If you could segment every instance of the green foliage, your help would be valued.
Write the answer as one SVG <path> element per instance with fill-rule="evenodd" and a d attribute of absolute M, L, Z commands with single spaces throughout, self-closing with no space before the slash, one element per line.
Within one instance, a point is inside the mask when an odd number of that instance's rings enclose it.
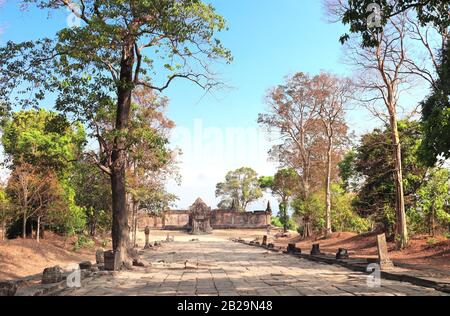
<path fill-rule="evenodd" d="M 290 228 L 288 227 L 289 225 L 290 217 L 288 211 L 288 204 L 282 202 L 282 203 L 279 204 L 279 211 L 278 216 L 280 221 L 283 225 L 285 231 L 286 231 Z"/>
<path fill-rule="evenodd" d="M 79 234 L 77 237 L 77 238 L 73 245 L 73 250 L 76 251 L 77 251 L 84 248 L 89 248 L 91 249 L 95 247 L 95 242 L 89 237 L 83 234 Z"/>
<path fill-rule="evenodd" d="M 450 158 L 450 103 L 449 99 L 450 93 L 450 50 L 448 46 L 450 43 L 449 39 L 444 50 L 441 54 L 441 60 L 437 72 L 439 77 L 433 88 L 431 95 L 427 99 L 422 102 L 422 118 L 424 133 L 424 140 L 422 146 L 421 157 L 427 162 L 430 167 L 435 165 L 438 157 Z"/>
<path fill-rule="evenodd" d="M 63 204 L 57 208 L 52 210 L 49 216 L 51 225 L 57 232 L 63 233 L 69 236 L 75 235 L 84 232 L 85 227 L 87 222 L 86 213 L 83 207 L 81 207 L 76 204 L 75 197 L 76 196 L 75 189 L 68 180 L 62 182 L 63 190 Z"/>
<path fill-rule="evenodd" d="M 5 227 L 1 227 L 6 229 L 9 222 L 13 220 L 14 216 L 13 208 L 10 202 L 10 200 L 3 187 L 0 187 L 0 225 L 6 224 L 5 225 Z M 5 232 L 2 233 L 6 233 L 6 230 Z"/>
<path fill-rule="evenodd" d="M 263 176 L 258 179 L 259 185 L 261 188 L 262 189 L 266 190 L 267 189 L 271 190 L 273 186 L 274 182 L 274 177 L 272 176 Z"/>
<path fill-rule="evenodd" d="M 450 211 L 448 207 L 448 204 L 450 200 L 450 187 L 449 189 L 450 174 L 449 170 L 442 168 L 434 168 L 429 173 L 426 180 L 417 192 L 417 200 L 415 212 L 413 212 L 414 217 L 410 217 L 410 222 L 416 232 L 421 232 L 430 231 L 434 234 L 435 227 L 431 227 L 433 223 L 441 225 L 441 227 L 447 227 L 450 223 Z"/>
<path fill-rule="evenodd" d="M 261 188 L 264 189 L 270 189 L 272 193 L 278 197 L 280 201 L 279 208 L 279 212 L 278 216 L 285 229 L 286 230 L 291 229 L 288 225 L 292 222 L 289 215 L 289 203 L 292 196 L 294 195 L 295 191 L 298 187 L 300 179 L 297 173 L 294 169 L 283 169 L 278 171 L 274 177 L 260 177 L 258 181 Z"/>
<path fill-rule="evenodd" d="M 14 113 L 11 117 L 3 121 L 2 128 L 3 133 L 2 138 L 5 153 L 10 157 L 12 164 L 16 164 L 20 162 L 25 162 L 41 168 L 48 168 L 61 174 L 71 167 L 71 162 L 78 158 L 82 150 L 86 137 L 83 127 L 79 124 L 71 126 L 65 118 L 53 112 L 49 112 L 45 110 L 28 110 Z"/>
<path fill-rule="evenodd" d="M 338 184 L 333 184 L 331 189 L 332 197 L 332 227 L 333 231 L 344 232 L 349 232 L 364 233 L 370 231 L 370 221 L 367 219 L 361 217 L 354 211 L 353 206 L 353 201 L 356 195 L 352 193 L 346 193 L 344 189 Z"/>
<path fill-rule="evenodd" d="M 279 218 L 280 217 L 277 217 L 273 216 L 271 220 L 271 225 L 272 225 L 279 228 L 283 228 L 284 225 L 281 222 Z"/>
<path fill-rule="evenodd" d="M 387 17 L 392 17 L 407 11 L 415 10 L 419 24 L 424 25 L 430 24 L 435 26 L 440 30 L 445 30 L 450 26 L 449 7 L 448 1 L 436 0 L 376 0 L 351 0 L 350 5 L 346 5 L 342 20 L 344 24 L 349 25 L 349 29 L 351 33 L 357 33 L 361 35 L 363 45 L 368 46 L 372 46 L 376 44 L 373 34 L 381 30 L 382 26 L 386 24 L 388 20 Z M 369 28 L 368 23 L 369 16 L 372 12 L 368 11 L 369 5 L 374 3 L 380 4 L 381 12 L 381 28 Z M 345 33 L 341 38 L 341 42 L 348 41 L 349 35 Z"/>
<path fill-rule="evenodd" d="M 45 110 L 24 110 L 12 114 L 2 122 L 2 142 L 14 176 L 20 170 L 26 173 L 16 175 L 29 180 L 28 190 L 36 189 L 30 195 L 44 194 L 53 200 L 39 214 L 45 214 L 42 220 L 59 232 L 73 234 L 84 229 L 85 223 L 85 216 L 75 200 L 75 192 L 73 180 L 74 162 L 80 155 L 84 146 L 86 137 L 84 129 L 79 123 L 71 124 L 62 116 Z M 20 185 L 10 187 L 10 196 L 14 198 L 13 203 L 18 206 L 22 203 L 17 199 L 23 195 L 18 191 L 22 190 Z M 44 192 L 46 177 L 50 180 L 52 185 Z M 30 208 L 38 208 L 37 199 Z M 33 209 L 30 209 L 29 213 L 38 216 Z M 21 212 L 20 208 L 16 207 L 16 212 Z M 13 185 L 15 183 L 10 181 L 9 184 Z M 82 186 L 86 186 L 86 181 Z M 35 191 L 40 187 L 40 191 Z"/>
<path fill-rule="evenodd" d="M 359 175 L 355 168 L 356 153 L 354 150 L 350 150 L 350 151 L 346 153 L 342 161 L 338 165 L 339 171 L 339 175 L 343 182 L 343 187 L 347 192 L 351 192 L 356 191 L 357 188 Z"/>
<path fill-rule="evenodd" d="M 3 48 L 0 47 L 0 60 L 4 61 L 0 67 L 0 93 L 0 98 L 7 106 L 12 103 L 8 94 L 13 90 L 20 92 L 28 92 L 25 97 L 18 93 L 15 103 L 36 105 L 49 92 L 57 92 L 57 109 L 90 120 L 98 107 L 117 102 L 117 88 L 133 88 L 145 84 L 157 90 L 164 90 L 173 80 L 178 78 L 191 80 L 206 88 L 210 88 L 218 84 L 211 76 L 209 67 L 212 60 L 224 60 L 231 63 L 232 58 L 231 53 L 221 43 L 216 34 L 226 29 L 226 23 L 223 17 L 217 14 L 213 6 L 196 0 L 160 0 L 156 1 L 134 1 L 132 5 L 124 1 L 84 1 L 85 8 L 81 27 L 67 27 L 60 30 L 55 38 L 32 41 L 17 44 L 10 42 Z M 134 57 L 132 72 L 137 71 L 133 87 L 129 87 L 118 79 L 121 68 L 121 59 L 124 46 L 132 48 Z M 71 3 L 57 0 L 23 0 L 27 3 L 34 4 L 43 9 L 69 10 Z M 162 78 L 160 83 L 156 82 L 155 77 Z M 130 16 L 134 22 L 130 26 Z"/>
<path fill-rule="evenodd" d="M 426 243 L 428 243 L 426 244 L 430 247 L 432 247 L 439 243 L 439 240 L 438 240 L 434 238 L 428 238 Z"/>
<path fill-rule="evenodd" d="M 370 227 L 370 220 L 364 218 L 360 216 L 354 211 L 353 202 L 355 194 L 351 193 L 346 193 L 340 184 L 333 184 L 331 188 L 332 200 L 332 227 L 333 231 L 363 233 L 369 231 Z M 298 218 L 303 218 L 305 217 L 311 220 L 312 227 L 314 231 L 322 231 L 326 228 L 325 218 L 326 206 L 324 200 L 325 192 L 315 192 L 306 202 L 296 198 L 291 205 L 295 209 L 294 216 Z"/>
<path fill-rule="evenodd" d="M 275 217 L 274 215 L 271 220 L 271 225 L 272 225 L 278 228 L 282 228 L 284 229 L 286 225 L 287 230 L 292 230 L 294 231 L 298 229 L 297 225 L 293 219 L 289 219 L 286 224 L 285 226 L 284 222 L 283 224 L 279 217 Z"/>
<path fill-rule="evenodd" d="M 323 194 L 316 193 L 314 194 L 310 194 L 306 200 L 300 198 L 296 198 L 292 201 L 291 205 L 294 210 L 294 216 L 298 221 L 303 220 L 303 225 L 307 224 L 312 226 L 312 231 L 322 231 L 325 226 L 325 206 L 324 201 Z"/>
<path fill-rule="evenodd" d="M 230 209 L 233 205 L 239 211 L 246 211 L 248 204 L 257 200 L 263 196 L 259 183 L 257 174 L 253 169 L 244 167 L 228 173 L 225 178 L 225 182 L 216 184 L 216 197 L 222 198 L 220 206 Z"/>
<path fill-rule="evenodd" d="M 111 195 L 110 180 L 98 167 L 83 159 L 76 163 L 74 169 L 74 173 L 71 181 L 75 190 L 75 198 L 76 204 L 84 210 L 85 215 L 90 234 L 93 235 L 99 230 L 105 232 L 111 230 L 112 211 L 111 202 L 112 198 Z"/>
<path fill-rule="evenodd" d="M 395 192 L 393 171 L 395 167 L 392 152 L 392 144 L 390 128 L 386 127 L 382 129 L 376 129 L 370 133 L 363 135 L 360 144 L 354 149 L 355 153 L 348 156 L 346 162 L 340 165 L 341 173 L 344 177 L 344 182 L 354 178 L 360 185 L 354 205 L 358 214 L 366 218 L 370 218 L 377 223 L 382 223 L 387 231 L 392 231 L 395 220 Z M 409 211 L 413 206 L 416 193 L 423 181 L 427 168 L 419 158 L 419 154 L 422 137 L 421 125 L 415 121 L 399 121 L 399 133 L 402 140 L 402 159 L 406 207 Z"/>

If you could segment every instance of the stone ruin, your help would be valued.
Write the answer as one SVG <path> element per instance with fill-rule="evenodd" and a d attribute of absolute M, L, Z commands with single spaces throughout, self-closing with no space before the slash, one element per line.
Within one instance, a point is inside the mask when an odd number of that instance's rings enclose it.
<path fill-rule="evenodd" d="M 189 220 L 190 228 L 190 233 L 194 235 L 208 234 L 212 232 L 211 219 L 212 213 L 211 208 L 204 203 L 202 199 L 198 198 L 195 202 L 190 208 Z"/>
<path fill-rule="evenodd" d="M 215 230 L 224 229 L 264 229 L 269 230 L 267 234 L 271 234 L 269 228 L 271 223 L 272 211 L 269 203 L 266 210 L 258 210 L 250 212 L 241 212 L 231 209 L 213 209 L 209 212 L 210 222 L 210 227 Z M 167 210 L 158 214 L 153 212 L 149 212 L 147 209 L 138 210 L 138 229 L 143 232 L 146 228 L 158 230 L 185 230 L 190 231 L 192 228 L 191 216 L 192 210 Z"/>

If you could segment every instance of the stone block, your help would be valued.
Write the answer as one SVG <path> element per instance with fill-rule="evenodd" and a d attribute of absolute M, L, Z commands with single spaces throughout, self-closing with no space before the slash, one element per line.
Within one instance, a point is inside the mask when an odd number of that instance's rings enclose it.
<path fill-rule="evenodd" d="M 89 261 L 84 261 L 80 263 L 79 266 L 81 270 L 88 270 L 92 269 L 92 263 Z"/>
<path fill-rule="evenodd" d="M 104 263 L 104 250 L 102 249 L 97 249 L 96 252 L 96 263 L 99 265 L 103 265 Z"/>
<path fill-rule="evenodd" d="M 320 248 L 320 244 L 313 244 L 311 251 L 311 253 L 309 254 L 314 255 L 321 255 Z"/>
<path fill-rule="evenodd" d="M 109 251 L 105 251 L 107 252 L 104 252 L 104 267 L 106 271 L 116 271 L 120 270 L 122 265 L 120 261 L 120 252 Z"/>
<path fill-rule="evenodd" d="M 63 272 L 62 268 L 58 266 L 53 266 L 55 267 L 51 267 L 44 269 L 42 276 L 42 284 L 51 284 L 58 283 L 62 281 L 63 281 Z"/>
<path fill-rule="evenodd" d="M 268 236 L 266 235 L 264 236 L 263 237 L 262 246 L 267 246 L 268 238 Z"/>
<path fill-rule="evenodd" d="M 289 243 L 287 248 L 287 252 L 293 254 L 295 253 L 296 248 L 296 244 L 292 243 Z"/>
<path fill-rule="evenodd" d="M 16 283 L 10 282 L 0 282 L 0 297 L 5 296 L 14 296 L 16 293 L 18 288 Z"/>
<path fill-rule="evenodd" d="M 385 233 L 377 236 L 377 241 L 378 259 L 378 263 L 380 266 L 381 270 L 385 270 L 392 269 L 394 266 L 388 255 L 388 250 Z"/>
<path fill-rule="evenodd" d="M 336 255 L 336 259 L 349 259 L 349 254 L 347 249 L 339 248 L 339 249 Z"/>

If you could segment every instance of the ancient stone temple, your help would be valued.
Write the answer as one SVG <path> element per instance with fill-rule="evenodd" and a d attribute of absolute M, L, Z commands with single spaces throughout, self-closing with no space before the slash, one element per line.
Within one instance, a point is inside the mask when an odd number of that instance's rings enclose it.
<path fill-rule="evenodd" d="M 211 228 L 215 230 L 226 229 L 266 229 L 271 222 L 272 211 L 269 203 L 266 210 L 260 210 L 249 212 L 239 212 L 231 209 L 216 209 L 210 210 L 210 207 L 205 207 L 210 211 L 205 215 L 210 218 L 209 224 Z M 168 210 L 160 214 L 153 213 L 146 210 L 138 213 L 138 224 L 139 230 L 144 232 L 147 226 L 151 229 L 182 230 L 191 231 L 193 227 L 192 222 L 191 210 Z M 197 223 L 204 220 L 198 220 Z"/>
<path fill-rule="evenodd" d="M 211 213 L 211 208 L 206 205 L 203 200 L 199 198 L 195 202 L 190 208 L 189 220 L 191 229 L 190 233 L 196 235 L 203 234 L 207 234 L 212 232 L 211 219 L 212 211 Z"/>

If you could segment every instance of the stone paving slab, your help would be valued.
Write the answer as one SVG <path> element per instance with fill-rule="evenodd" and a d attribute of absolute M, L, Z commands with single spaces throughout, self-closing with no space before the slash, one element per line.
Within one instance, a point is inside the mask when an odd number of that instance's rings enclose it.
<path fill-rule="evenodd" d="M 145 268 L 136 268 L 132 271 L 120 272 L 114 275 L 99 275 L 83 282 L 83 288 L 63 290 L 59 295 L 86 296 L 244 296 L 370 296 L 374 295 L 385 296 L 438 296 L 447 294 L 436 290 L 398 281 L 382 280 L 380 288 L 370 288 L 367 284 L 367 275 L 340 267 L 268 251 L 262 248 L 252 247 L 227 240 L 203 240 L 196 242 L 182 241 L 164 244 L 158 251 L 150 250 L 144 252 L 142 259 L 152 264 Z"/>

